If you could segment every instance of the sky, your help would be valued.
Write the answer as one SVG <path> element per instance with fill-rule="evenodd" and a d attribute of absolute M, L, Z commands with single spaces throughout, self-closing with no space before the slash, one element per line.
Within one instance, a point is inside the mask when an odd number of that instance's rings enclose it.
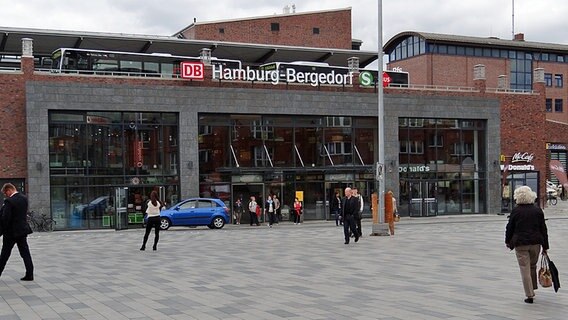
<path fill-rule="evenodd" d="M 362 50 L 378 51 L 378 0 L 308 0 L 293 2 L 270 0 L 222 0 L 212 1 L 178 0 L 145 1 L 133 0 L 97 0 L 93 1 L 59 0 L 0 0 L 0 27 L 33 28 L 60 30 L 170 36 L 191 24 L 194 18 L 201 22 L 282 14 L 284 6 L 296 4 L 296 12 L 302 12 L 352 7 L 352 37 L 363 41 Z M 514 33 L 524 33 L 526 41 L 568 44 L 568 1 L 564 0 L 431 0 L 383 0 L 382 5 L 383 44 L 402 31 L 417 31 L 483 37 L 497 37 L 511 40 L 513 32 L 513 2 L 514 6 Z"/>

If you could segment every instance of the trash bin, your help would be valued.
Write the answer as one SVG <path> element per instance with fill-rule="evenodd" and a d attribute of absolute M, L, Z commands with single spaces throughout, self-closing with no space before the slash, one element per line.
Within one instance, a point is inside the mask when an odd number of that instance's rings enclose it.
<path fill-rule="evenodd" d="M 128 215 L 126 209 L 120 209 L 116 210 L 116 217 L 115 222 L 116 220 L 115 230 L 119 230 L 128 229 Z"/>

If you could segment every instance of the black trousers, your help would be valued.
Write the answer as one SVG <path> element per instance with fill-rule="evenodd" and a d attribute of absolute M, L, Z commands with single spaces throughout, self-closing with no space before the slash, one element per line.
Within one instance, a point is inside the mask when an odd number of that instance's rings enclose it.
<path fill-rule="evenodd" d="M 363 236 L 362 235 L 362 227 L 361 223 L 362 219 L 359 219 L 355 218 L 356 227 L 356 231 L 358 232 L 359 237 Z"/>
<path fill-rule="evenodd" d="M 3 245 L 0 254 L 0 275 L 2 274 L 13 249 L 14 245 L 17 245 L 20 255 L 22 258 L 25 266 L 26 272 L 25 277 L 33 277 L 34 268 L 31 255 L 29 249 L 27 241 L 27 236 L 20 237 L 16 238 L 12 238 L 4 236 L 3 239 Z"/>
<path fill-rule="evenodd" d="M 154 247 L 156 247 L 158 243 L 159 239 L 159 235 L 161 220 L 160 216 L 155 216 L 147 219 L 146 229 L 144 234 L 143 243 L 142 247 L 145 247 L 150 233 L 152 228 L 154 227 L 155 229 L 154 243 Z"/>
<path fill-rule="evenodd" d="M 350 238 L 350 234 L 352 231 L 355 235 L 356 240 L 357 239 L 359 238 L 359 234 L 356 227 L 356 223 L 354 218 L 353 215 L 348 215 L 344 217 L 344 221 L 343 223 L 344 229 L 345 243 L 349 243 Z"/>
<path fill-rule="evenodd" d="M 259 222 L 258 217 L 255 212 L 249 211 L 250 219 L 250 225 L 252 226 L 253 224 L 258 225 L 259 225 Z"/>

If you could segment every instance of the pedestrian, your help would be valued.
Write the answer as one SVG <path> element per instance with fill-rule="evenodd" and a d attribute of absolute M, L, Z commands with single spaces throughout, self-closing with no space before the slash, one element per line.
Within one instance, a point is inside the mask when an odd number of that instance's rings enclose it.
<path fill-rule="evenodd" d="M 357 232 L 355 220 L 354 215 L 356 214 L 360 207 L 358 200 L 352 196 L 352 189 L 348 187 L 344 190 L 345 196 L 342 205 L 342 214 L 344 222 L 344 230 L 345 244 L 349 244 L 350 238 L 350 232 L 354 232 L 355 242 L 358 242 L 359 238 L 359 233 Z"/>
<path fill-rule="evenodd" d="M 508 248 L 515 251 L 520 271 L 526 298 L 523 302 L 532 303 L 535 295 L 534 291 L 537 287 L 537 262 L 542 248 L 542 255 L 546 255 L 549 248 L 548 234 L 543 211 L 538 207 L 534 203 L 537 197 L 536 193 L 532 191 L 530 187 L 526 186 L 521 186 L 514 190 L 513 199 L 516 204 L 511 213 L 506 228 L 505 243 Z"/>
<path fill-rule="evenodd" d="M 157 251 L 157 246 L 159 239 L 160 224 L 161 224 L 160 212 L 164 205 L 158 198 L 158 194 L 155 190 L 150 193 L 150 198 L 147 203 L 146 214 L 146 228 L 145 233 L 143 239 L 143 243 L 140 249 L 141 251 L 145 251 L 147 241 L 152 228 L 155 228 L 155 234 L 154 238 L 153 251 Z"/>
<path fill-rule="evenodd" d="M 389 229 L 391 235 L 394 235 L 394 229 L 395 215 L 397 211 L 396 202 L 396 200 L 391 190 L 389 190 L 385 195 L 385 221 L 388 225 Z"/>
<path fill-rule="evenodd" d="M 280 221 L 282 221 L 282 215 L 280 210 L 281 208 L 281 204 L 279 199 L 277 195 L 275 193 L 273 196 L 273 202 L 274 200 L 276 218 L 275 220 L 276 224 L 279 224 Z"/>
<path fill-rule="evenodd" d="M 27 237 L 32 231 L 27 221 L 28 205 L 28 198 L 18 192 L 15 186 L 9 182 L 3 185 L 1 190 L 5 197 L 0 216 L 3 235 L 3 245 L 0 254 L 0 277 L 4 269 L 14 246 L 17 245 L 21 257 L 24 263 L 25 269 L 25 275 L 19 280 L 26 281 L 34 281 L 34 266 L 27 241 Z"/>
<path fill-rule="evenodd" d="M 235 209 L 234 207 L 235 215 L 235 223 L 238 225 L 240 225 L 240 221 L 242 216 L 243 210 L 243 203 L 242 194 L 240 194 L 235 202 Z"/>
<path fill-rule="evenodd" d="M 294 216 L 294 224 L 297 225 L 301 223 L 301 216 L 303 208 L 302 209 L 302 204 L 296 196 L 293 206 L 295 215 Z"/>
<path fill-rule="evenodd" d="M 356 187 L 352 187 L 352 197 L 356 198 L 356 199 L 358 203 L 358 211 L 357 209 L 354 215 L 354 219 L 356 224 L 356 230 L 360 238 L 361 236 L 362 238 L 362 217 L 364 206 L 363 198 L 361 194 L 358 193 L 358 189 Z"/>
<path fill-rule="evenodd" d="M 276 218 L 275 205 L 271 195 L 268 195 L 267 199 L 265 203 L 265 214 L 268 213 L 268 218 L 269 220 L 268 225 L 271 229 L 274 223 Z"/>
<path fill-rule="evenodd" d="M 253 222 L 256 226 L 259 226 L 260 225 L 257 214 L 257 210 L 258 204 L 257 204 L 255 196 L 251 196 L 250 199 L 248 206 L 250 218 L 250 226 L 253 226 Z"/>
<path fill-rule="evenodd" d="M 343 225 L 343 224 L 340 213 L 341 213 L 341 200 L 339 191 L 336 191 L 334 196 L 331 202 L 331 210 L 332 214 L 335 218 L 336 226 Z"/>

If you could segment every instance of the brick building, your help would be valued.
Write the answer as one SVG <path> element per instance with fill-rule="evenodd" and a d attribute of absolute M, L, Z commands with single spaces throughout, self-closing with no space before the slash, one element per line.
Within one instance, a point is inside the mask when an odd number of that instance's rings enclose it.
<path fill-rule="evenodd" d="M 302 47 L 330 48 L 351 50 L 354 45 L 357 50 L 361 43 L 357 40 L 353 41 L 351 34 L 352 27 L 351 16 L 351 8 L 308 12 L 295 12 L 295 8 L 291 8 L 287 6 L 282 14 L 276 14 L 268 16 L 208 22 L 195 22 L 174 35 L 181 38 L 188 39 L 249 43 L 268 44 L 273 44 Z"/>
<path fill-rule="evenodd" d="M 514 155 L 522 149 L 518 147 L 518 141 L 531 139 L 519 139 L 523 137 L 535 137 L 535 129 L 545 135 L 546 158 L 558 160 L 567 168 L 568 129 L 568 111 L 565 106 L 568 96 L 568 89 L 563 81 L 568 73 L 568 46 L 564 45 L 525 41 L 523 34 L 518 34 L 511 40 L 500 39 L 492 37 L 487 38 L 417 32 L 402 32 L 390 39 L 384 46 L 385 53 L 389 56 L 388 68 L 400 68 L 412 74 L 411 83 L 415 85 L 434 86 L 473 86 L 473 66 L 480 64 L 485 66 L 487 79 L 487 88 L 497 91 L 504 90 L 532 90 L 542 93 L 542 100 L 539 105 L 540 109 L 534 110 L 524 122 L 513 125 L 509 121 L 511 114 L 507 112 L 509 103 L 503 104 L 502 152 L 501 161 L 503 165 L 510 162 Z M 559 184 L 558 179 L 547 169 L 545 178 Z M 542 124 L 536 129 L 533 122 Z M 540 79 L 534 79 L 535 75 L 539 75 Z M 546 119 L 543 123 L 541 117 Z"/>

